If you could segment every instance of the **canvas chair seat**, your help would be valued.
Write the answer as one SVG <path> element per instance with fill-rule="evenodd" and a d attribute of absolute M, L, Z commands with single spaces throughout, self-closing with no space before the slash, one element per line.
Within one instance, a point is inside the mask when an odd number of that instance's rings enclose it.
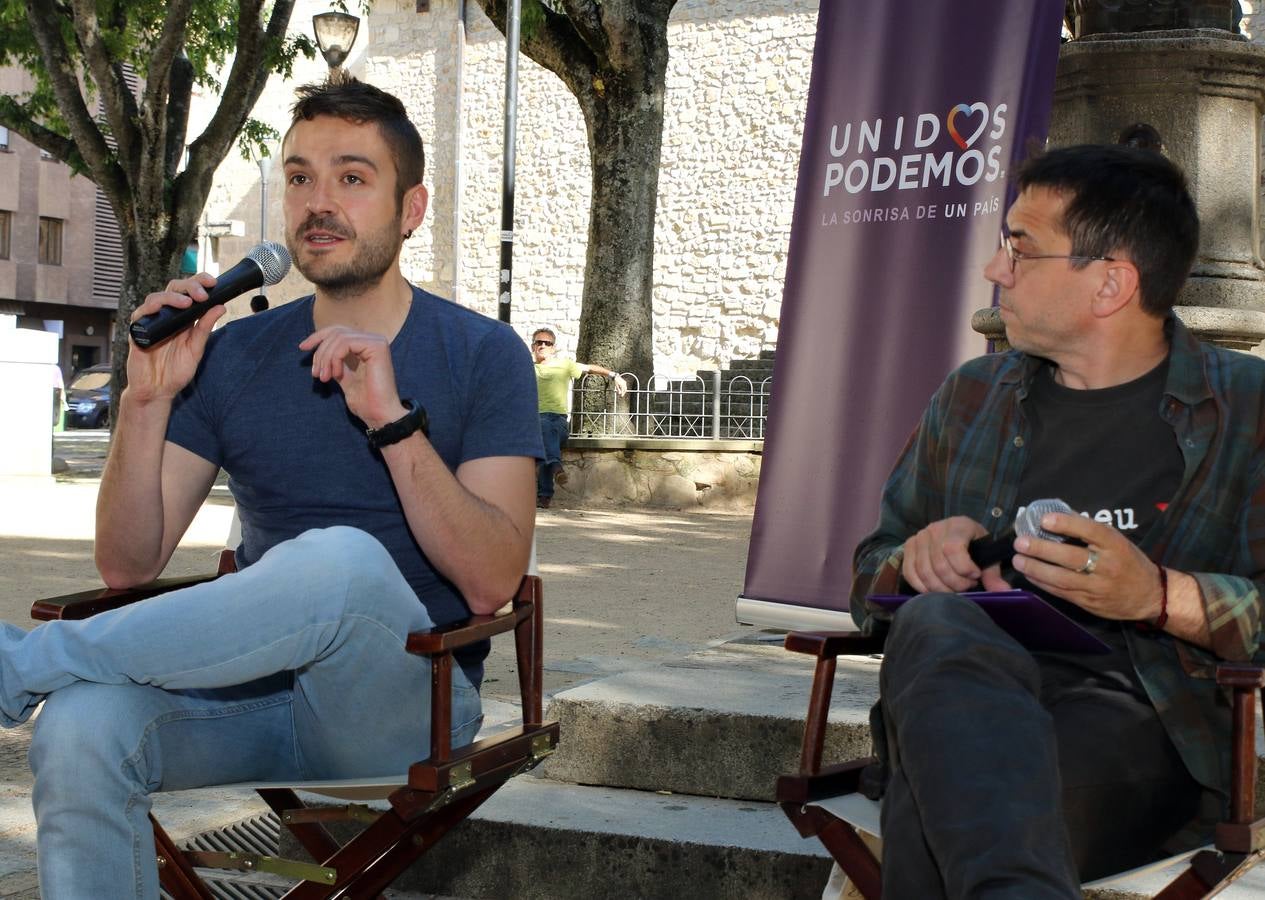
<path fill-rule="evenodd" d="M 552 753 L 558 742 L 559 723 L 542 719 L 542 591 L 533 544 L 530 567 L 507 610 L 408 635 L 407 651 L 431 657 L 432 734 L 429 755 L 398 776 L 295 782 L 254 782 L 215 786 L 255 790 L 315 862 L 297 862 L 251 853 L 181 850 L 151 814 L 162 889 L 175 900 L 211 900 L 215 895 L 197 870 L 213 868 L 277 875 L 298 882 L 283 895 L 288 899 L 374 897 L 513 776 L 530 769 Z M 507 726 L 457 749 L 450 746 L 452 651 L 510 630 L 514 632 L 522 711 L 522 724 Z M 165 579 L 131 590 L 98 589 L 34 602 L 31 612 L 34 620 L 79 619 L 232 572 L 235 568 L 232 551 L 222 551 L 218 573 L 203 577 Z M 334 839 L 324 823 L 340 821 L 363 823 L 365 827 L 344 844 Z M 304 804 L 297 791 L 346 801 L 342 806 Z M 368 801 L 387 801 L 369 808 Z"/>
<path fill-rule="evenodd" d="M 850 881 L 851 896 L 880 900 L 882 873 L 876 849 L 881 838 L 879 803 L 859 793 L 861 773 L 873 757 L 823 766 L 822 753 L 838 656 L 871 656 L 882 651 L 882 641 L 852 632 L 793 633 L 786 636 L 785 649 L 817 657 L 802 745 L 799 772 L 778 778 L 776 799 L 801 836 L 818 838 Z M 1265 819 L 1254 820 L 1256 777 L 1256 694 L 1265 699 L 1265 666 L 1228 663 L 1217 666 L 1217 682 L 1230 691 L 1233 712 L 1231 809 L 1228 820 L 1217 825 L 1215 841 L 1208 846 L 1087 883 L 1082 888 L 1099 888 L 1187 862 L 1188 866 L 1154 897 L 1158 900 L 1195 900 L 1214 896 L 1265 857 Z"/>
<path fill-rule="evenodd" d="M 807 805 L 822 809 L 830 815 L 845 822 L 857 831 L 876 840 L 881 840 L 880 803 L 858 793 L 848 793 L 814 801 Z M 1096 889 L 1116 885 L 1125 880 L 1159 871 L 1184 862 L 1203 850 L 1213 850 L 1215 845 L 1209 844 L 1204 847 L 1191 850 L 1122 872 L 1083 884 L 1082 889 Z"/>

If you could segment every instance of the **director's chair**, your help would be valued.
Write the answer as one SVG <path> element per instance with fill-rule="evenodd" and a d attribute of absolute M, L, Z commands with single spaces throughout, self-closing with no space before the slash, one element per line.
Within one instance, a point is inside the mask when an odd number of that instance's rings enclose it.
<path fill-rule="evenodd" d="M 535 766 L 555 749 L 560 734 L 557 721 L 542 721 L 542 586 L 539 576 L 525 575 L 507 610 L 408 635 L 406 650 L 431 657 L 432 724 L 429 754 L 396 778 L 237 785 L 254 789 L 315 862 L 298 862 L 252 853 L 181 850 L 151 815 L 162 889 L 176 900 L 211 900 L 215 895 L 196 869 L 209 868 L 269 873 L 300 881 L 283 896 L 287 898 L 372 898 L 389 886 L 404 870 L 471 813 L 510 778 Z M 451 747 L 451 682 L 454 650 L 511 630 L 514 634 L 522 707 L 522 724 L 456 749 Z M 216 576 L 162 579 L 141 588 L 125 590 L 98 589 L 36 602 L 31 610 L 36 620 L 79 619 L 230 573 L 235 569 L 232 550 L 224 550 Z M 365 822 L 365 828 L 341 846 L 323 823 L 339 821 Z M 359 802 L 336 807 L 308 806 L 298 798 L 296 790 Z M 387 810 L 372 809 L 362 801 L 386 799 Z"/>
<path fill-rule="evenodd" d="M 778 777 L 775 798 L 802 837 L 817 837 L 846 875 L 853 893 L 868 900 L 880 900 L 882 879 L 881 866 L 873 848 L 880 837 L 879 803 L 861 793 L 862 771 L 876 759 L 871 757 L 838 764 L 822 765 L 822 752 L 838 656 L 871 656 L 883 651 L 883 639 L 845 632 L 788 633 L 783 646 L 788 650 L 817 657 L 802 745 L 799 773 Z M 1257 691 L 1265 698 L 1265 667 L 1225 662 L 1216 667 L 1217 683 L 1230 691 L 1233 717 L 1231 809 L 1228 820 L 1216 826 L 1214 843 L 1200 849 L 1086 884 L 1085 888 L 1098 888 L 1187 860 L 1188 866 L 1154 898 L 1158 900 L 1195 900 L 1214 896 L 1265 858 L 1265 819 L 1254 820 L 1257 759 L 1255 748 Z"/>

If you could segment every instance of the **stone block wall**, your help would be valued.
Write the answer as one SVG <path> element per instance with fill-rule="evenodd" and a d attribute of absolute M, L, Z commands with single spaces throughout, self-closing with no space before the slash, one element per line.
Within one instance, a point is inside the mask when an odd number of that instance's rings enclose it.
<path fill-rule="evenodd" d="M 676 509 L 708 509 L 732 511 L 749 511 L 754 508 L 762 457 L 756 445 L 740 446 L 743 442 L 699 441 L 694 449 L 678 447 L 637 449 L 602 446 L 605 442 L 574 439 L 562 453 L 567 482 L 556 486 L 555 500 L 562 506 L 594 507 L 632 505 Z"/>

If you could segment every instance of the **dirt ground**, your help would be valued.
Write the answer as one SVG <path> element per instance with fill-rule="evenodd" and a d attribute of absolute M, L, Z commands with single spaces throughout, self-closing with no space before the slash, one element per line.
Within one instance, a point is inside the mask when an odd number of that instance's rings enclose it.
<path fill-rule="evenodd" d="M 751 517 L 746 514 L 671 511 L 550 509 L 539 513 L 537 525 L 538 567 L 545 583 L 545 690 L 551 692 L 600 676 L 675 657 L 744 631 L 734 620 L 734 602 L 742 585 Z M 0 487 L 0 619 L 29 627 L 29 608 L 33 599 L 88 589 L 99 584 L 91 556 L 96 483 L 94 479 L 29 484 L 4 482 Z M 231 506 L 227 496 L 217 492 L 208 501 L 167 569 L 169 576 L 208 572 L 227 532 Z M 484 696 L 509 699 L 517 696 L 512 640 L 496 641 L 487 669 Z"/>

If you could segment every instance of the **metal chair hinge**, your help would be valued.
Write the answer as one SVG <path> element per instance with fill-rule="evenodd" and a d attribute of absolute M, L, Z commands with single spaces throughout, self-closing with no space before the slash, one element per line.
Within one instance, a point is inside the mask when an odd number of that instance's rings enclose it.
<path fill-rule="evenodd" d="M 231 852 L 185 851 L 189 862 L 196 867 L 212 868 L 251 872 L 263 872 L 287 878 L 330 884 L 336 884 L 337 870 L 311 863 L 247 853 Z"/>
<path fill-rule="evenodd" d="M 449 772 L 449 790 L 456 791 L 460 791 L 472 786 L 476 783 L 472 773 L 472 763 L 466 762 L 452 767 Z"/>
<path fill-rule="evenodd" d="M 531 743 L 531 752 L 533 765 L 537 763 L 553 753 L 556 748 L 553 744 L 548 734 L 541 734 L 533 737 Z"/>
<path fill-rule="evenodd" d="M 427 808 L 427 813 L 442 808 L 454 800 L 459 793 L 477 783 L 472 773 L 472 766 L 471 762 L 464 762 L 453 766 L 448 772 L 448 786 L 434 798 Z"/>

